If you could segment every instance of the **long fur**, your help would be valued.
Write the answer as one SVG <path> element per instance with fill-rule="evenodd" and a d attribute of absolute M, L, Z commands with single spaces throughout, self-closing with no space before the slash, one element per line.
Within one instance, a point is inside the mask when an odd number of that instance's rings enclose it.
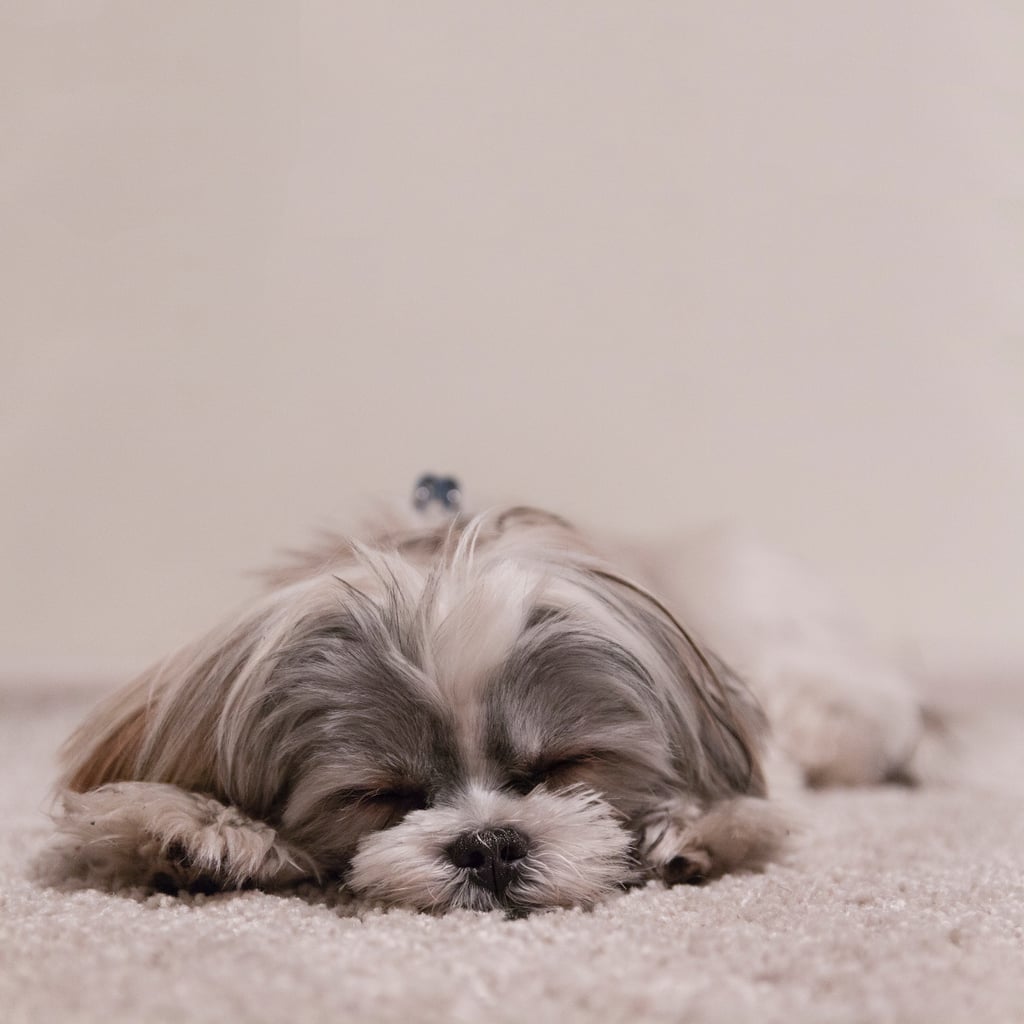
<path fill-rule="evenodd" d="M 57 870 L 100 885 L 160 884 L 184 888 L 288 885 L 301 877 L 342 880 L 359 896 L 436 911 L 457 907 L 523 912 L 554 906 L 587 905 L 643 876 L 690 882 L 770 861 L 785 840 L 785 822 L 767 801 L 762 763 L 766 718 L 747 686 L 657 596 L 561 519 L 537 510 L 516 508 L 439 524 L 389 525 L 368 539 L 330 538 L 271 575 L 271 589 L 253 605 L 165 661 L 99 707 L 65 744 Z M 500 891 L 452 860 L 453 843 L 495 829 L 518 828 L 528 853 L 509 868 L 513 881 Z"/>

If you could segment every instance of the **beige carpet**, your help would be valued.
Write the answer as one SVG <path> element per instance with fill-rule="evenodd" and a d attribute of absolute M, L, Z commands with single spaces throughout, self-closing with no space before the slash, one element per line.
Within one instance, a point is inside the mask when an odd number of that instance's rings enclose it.
<path fill-rule="evenodd" d="M 39 887 L 27 875 L 31 858 L 48 831 L 42 813 L 56 746 L 87 705 L 82 692 L 18 688 L 0 689 L 0 1019 L 5 1022 L 376 1021 L 540 1024 L 548 1021 L 905 1022 L 1024 1021 L 1024 696 L 979 692 L 962 726 L 964 751 L 955 782 L 914 790 L 896 788 L 804 795 L 799 801 L 810 826 L 788 862 L 760 876 L 726 878 L 705 888 L 645 889 L 614 898 L 591 913 L 557 912 L 519 921 L 463 912 L 437 919 L 403 912 L 357 912 L 353 907 L 252 893 L 181 899 L 163 896 L 137 900 L 89 891 L 66 893 Z"/>

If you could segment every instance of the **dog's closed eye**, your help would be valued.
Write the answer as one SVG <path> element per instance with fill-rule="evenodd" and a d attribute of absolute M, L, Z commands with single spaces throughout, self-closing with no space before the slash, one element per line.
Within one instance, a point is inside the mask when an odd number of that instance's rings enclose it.
<path fill-rule="evenodd" d="M 513 774 L 510 785 L 515 791 L 525 794 L 542 785 L 553 787 L 561 786 L 577 781 L 578 771 L 595 762 L 596 756 L 589 753 L 585 753 L 536 762 L 526 769 Z"/>
<path fill-rule="evenodd" d="M 411 811 L 426 809 L 429 805 L 429 796 L 425 788 L 414 786 L 398 786 L 346 791 L 346 799 L 395 816 L 403 816 Z"/>

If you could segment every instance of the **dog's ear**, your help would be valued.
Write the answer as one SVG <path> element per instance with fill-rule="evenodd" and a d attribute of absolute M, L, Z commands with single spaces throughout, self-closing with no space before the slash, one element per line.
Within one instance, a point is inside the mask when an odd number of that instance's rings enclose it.
<path fill-rule="evenodd" d="M 621 610 L 653 644 L 673 682 L 664 692 L 670 716 L 679 731 L 678 748 L 689 753 L 679 767 L 688 774 L 694 790 L 715 798 L 732 795 L 765 796 L 766 785 L 761 762 L 763 740 L 768 731 L 767 720 L 757 700 L 740 679 L 724 663 L 698 641 L 657 597 L 635 582 L 605 569 L 597 569 L 594 574 L 615 587 L 621 600 Z"/>
<path fill-rule="evenodd" d="M 79 792 L 85 792 L 107 783 L 134 778 L 146 731 L 148 709 L 135 692 L 141 685 L 141 681 L 128 691 L 109 698 L 71 735 L 62 748 L 61 755 L 65 768 L 60 784 L 61 788 Z"/>
<path fill-rule="evenodd" d="M 198 790 L 208 789 L 213 755 L 203 739 L 213 731 L 207 714 L 197 714 L 203 693 L 210 697 L 222 682 L 212 670 L 218 659 L 194 657 L 202 641 L 145 672 L 141 677 L 102 701 L 66 741 L 60 753 L 64 770 L 57 786 L 68 791 L 85 792 L 110 783 L 140 780 L 194 784 Z"/>
<path fill-rule="evenodd" d="M 121 691 L 105 700 L 66 742 L 62 755 L 64 769 L 59 788 L 82 792 L 110 783 L 134 781 L 170 784 L 243 806 L 259 817 L 267 814 L 288 768 L 280 759 L 267 758 L 267 734 L 258 728 L 273 703 L 270 684 L 280 673 L 286 674 L 314 638 L 341 629 L 353 617 L 345 612 L 345 602 L 369 601 L 357 590 L 334 575 L 323 574 L 263 596 L 257 603 L 169 657 Z"/>
<path fill-rule="evenodd" d="M 61 753 L 64 770 L 58 785 L 62 789 L 84 792 L 112 782 L 145 781 L 170 783 L 201 792 L 215 792 L 218 788 L 217 755 L 217 732 L 235 683 L 246 666 L 255 660 L 269 628 L 274 607 L 267 602 L 257 613 L 238 617 L 189 645 L 102 702 L 66 742 Z"/>
<path fill-rule="evenodd" d="M 691 662 L 696 691 L 700 694 L 701 725 L 700 729 L 708 759 L 714 773 L 728 791 L 758 797 L 765 797 L 767 789 L 761 758 L 765 738 L 768 732 L 768 719 L 753 694 L 726 664 L 687 635 L 687 644 L 691 644 L 696 664 Z"/>

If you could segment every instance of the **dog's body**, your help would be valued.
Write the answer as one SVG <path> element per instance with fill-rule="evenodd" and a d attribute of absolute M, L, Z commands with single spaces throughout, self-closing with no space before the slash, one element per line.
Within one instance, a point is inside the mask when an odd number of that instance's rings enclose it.
<path fill-rule="evenodd" d="M 658 555 L 595 543 L 557 517 L 528 508 L 386 528 L 362 543 L 334 537 L 273 576 L 271 592 L 244 613 L 169 659 L 99 708 L 67 743 L 59 850 L 63 869 L 91 884 L 196 889 L 285 886 L 304 878 L 343 880 L 357 896 L 434 911 L 458 907 L 524 911 L 592 903 L 616 888 L 656 875 L 669 883 L 699 881 L 734 869 L 759 866 L 777 854 L 787 823 L 767 799 L 762 759 L 769 713 L 780 747 L 813 783 L 869 783 L 904 774 L 920 732 L 920 714 L 906 681 L 874 657 L 815 587 L 774 555 L 719 537 Z"/>

